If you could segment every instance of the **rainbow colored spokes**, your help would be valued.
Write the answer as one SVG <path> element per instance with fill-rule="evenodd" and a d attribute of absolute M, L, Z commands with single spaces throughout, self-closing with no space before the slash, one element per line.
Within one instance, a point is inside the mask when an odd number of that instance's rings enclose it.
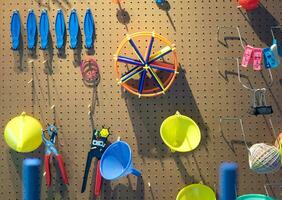
<path fill-rule="evenodd" d="M 177 73 L 176 69 L 174 69 L 174 65 L 172 64 L 161 61 L 156 61 L 168 54 L 174 50 L 169 46 L 167 46 L 158 51 L 152 55 L 151 55 L 153 46 L 155 38 L 153 34 L 152 36 L 147 47 L 147 51 L 145 56 L 146 60 L 145 60 L 132 39 L 128 36 L 128 41 L 139 60 L 124 56 L 118 56 L 116 61 L 120 62 L 133 65 L 135 66 L 127 72 L 121 76 L 119 83 L 124 83 L 129 80 L 138 75 L 140 75 L 140 79 L 138 85 L 138 92 L 140 96 L 143 93 L 145 82 L 147 75 L 147 71 L 151 75 L 150 78 L 154 81 L 154 85 L 155 85 L 163 92 L 165 91 L 165 87 L 164 84 L 158 76 L 155 70 L 162 71 L 170 73 Z"/>
<path fill-rule="evenodd" d="M 173 65 L 169 63 L 157 61 L 154 62 L 149 65 L 149 66 L 154 69 L 161 70 L 159 71 L 164 71 L 172 73 L 176 73 L 178 71 L 174 69 L 174 65 Z"/>
<path fill-rule="evenodd" d="M 151 55 L 149 59 L 148 64 L 150 64 L 155 61 L 161 58 L 162 57 L 163 57 L 171 52 L 172 52 L 172 48 L 169 46 L 167 46 L 162 49 L 158 51 L 152 55 Z"/>
<path fill-rule="evenodd" d="M 135 76 L 139 74 L 145 70 L 145 69 L 139 66 L 136 66 L 123 75 L 122 76 L 119 82 L 120 83 L 124 83 L 129 80 L 133 78 Z"/>
<path fill-rule="evenodd" d="M 147 64 L 150 58 L 151 53 L 154 41 L 154 36 L 152 35 L 150 42 L 147 48 L 146 58 L 146 62 Z"/>
<path fill-rule="evenodd" d="M 142 94 L 144 86 L 146 76 L 147 70 L 144 70 L 141 75 L 141 77 L 139 81 L 138 89 L 138 93 L 141 94 Z"/>
<path fill-rule="evenodd" d="M 134 51 L 134 52 L 139 59 L 144 65 L 145 63 L 145 61 L 143 57 L 137 47 L 132 39 L 133 38 L 128 38 L 128 40 L 132 47 Z"/>
<path fill-rule="evenodd" d="M 155 81 L 156 84 L 163 92 L 165 89 L 162 82 L 161 81 L 157 75 L 154 71 L 154 70 L 149 67 L 148 70 L 152 76 L 154 81 Z"/>
<path fill-rule="evenodd" d="M 118 62 L 120 62 L 124 63 L 129 64 L 140 66 L 144 66 L 146 65 L 137 60 L 124 56 L 118 56 L 117 59 Z"/>

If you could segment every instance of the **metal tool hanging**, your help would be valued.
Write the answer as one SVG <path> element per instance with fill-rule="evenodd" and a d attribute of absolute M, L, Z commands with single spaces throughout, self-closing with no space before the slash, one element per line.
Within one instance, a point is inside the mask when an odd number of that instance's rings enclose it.
<path fill-rule="evenodd" d="M 96 197 L 100 196 L 101 191 L 102 179 L 100 171 L 100 160 L 103 154 L 107 147 L 107 141 L 109 134 L 110 136 L 108 129 L 103 128 L 102 130 L 98 131 L 94 129 L 93 132 L 90 151 L 88 153 L 83 179 L 82 187 L 81 189 L 81 193 L 85 192 L 88 176 L 93 158 L 96 157 L 97 159 L 96 173 L 95 190 L 95 195 Z"/>
<path fill-rule="evenodd" d="M 44 160 L 46 176 L 46 183 L 49 188 L 51 185 L 51 177 L 50 164 L 50 160 L 52 156 L 56 156 L 55 157 L 58 163 L 60 172 L 63 180 L 64 184 L 68 184 L 69 183 L 66 170 L 64 164 L 63 158 L 62 157 L 60 153 L 59 155 L 57 148 L 55 147 L 56 139 L 56 138 L 58 134 L 58 129 L 55 125 L 51 124 L 48 124 L 46 130 L 42 130 L 42 138 L 45 145 L 45 155 Z M 49 139 L 46 138 L 45 133 L 46 132 L 47 132 L 49 136 Z"/>

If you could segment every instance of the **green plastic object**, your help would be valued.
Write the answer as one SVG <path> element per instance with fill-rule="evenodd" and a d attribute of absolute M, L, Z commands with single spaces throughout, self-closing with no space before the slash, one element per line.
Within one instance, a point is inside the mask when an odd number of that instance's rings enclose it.
<path fill-rule="evenodd" d="M 237 198 L 236 200 L 276 200 L 268 196 L 260 194 L 245 194 L 247 195 L 243 195 Z"/>
<path fill-rule="evenodd" d="M 197 124 L 190 118 L 186 116 L 182 115 L 177 111 L 175 115 L 171 116 L 164 120 L 160 128 L 160 131 L 161 137 L 164 142 L 172 151 L 183 152 L 188 152 L 193 150 L 199 145 L 201 138 L 201 133 L 199 128 Z"/>
<path fill-rule="evenodd" d="M 178 194 L 176 198 L 176 200 L 216 200 L 216 196 L 214 191 L 209 187 L 205 185 L 201 184 L 192 184 L 183 188 Z"/>

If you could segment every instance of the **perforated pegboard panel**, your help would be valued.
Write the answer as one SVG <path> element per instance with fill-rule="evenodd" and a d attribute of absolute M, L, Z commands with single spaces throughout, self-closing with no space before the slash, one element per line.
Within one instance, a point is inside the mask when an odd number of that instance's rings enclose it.
<path fill-rule="evenodd" d="M 235 63 L 227 61 L 215 62 L 218 57 L 241 56 L 243 51 L 238 40 L 227 40 L 228 48 L 216 41 L 217 26 L 239 26 L 245 40 L 253 46 L 264 47 L 271 44 L 270 26 L 282 23 L 282 5 L 280 0 L 261 0 L 262 6 L 255 11 L 246 13 L 237 9 L 235 1 L 227 0 L 219 1 L 201 0 L 169 0 L 171 10 L 167 12 L 157 7 L 153 0 L 130 0 L 122 2 L 122 6 L 129 14 L 130 21 L 125 25 L 120 23 L 116 16 L 118 6 L 108 1 L 59 1 L 55 0 L 41 1 L 2 1 L 0 14 L 1 24 L 1 63 L 0 67 L 1 109 L 0 113 L 1 133 L 8 120 L 24 111 L 39 118 L 43 124 L 52 121 L 54 117 L 50 108 L 55 103 L 55 118 L 60 130 L 60 142 L 64 145 L 58 147 L 64 158 L 71 185 L 64 187 L 53 169 L 53 185 L 48 191 L 42 178 L 42 199 L 91 199 L 93 191 L 93 180 L 88 182 L 87 191 L 81 195 L 80 191 L 86 158 L 92 133 L 91 122 L 88 116 L 88 104 L 95 105 L 93 119 L 95 127 L 100 128 L 104 125 L 111 128 L 112 135 L 109 140 L 114 141 L 119 136 L 130 144 L 133 150 L 133 158 L 136 168 L 142 170 L 143 176 L 138 180 L 131 176 L 118 181 L 103 183 L 102 199 L 174 199 L 181 188 L 188 184 L 202 181 L 212 187 L 218 186 L 218 166 L 223 161 L 237 161 L 240 167 L 239 194 L 252 193 L 264 193 L 263 184 L 267 181 L 276 183 L 281 181 L 281 171 L 273 175 L 258 175 L 248 170 L 247 152 L 241 142 L 242 138 L 238 124 L 228 123 L 224 125 L 224 139 L 219 132 L 219 116 L 236 116 L 243 117 L 248 141 L 273 143 L 274 137 L 269 130 L 263 117 L 256 117 L 246 114 L 250 104 L 250 94 L 240 86 L 237 80 Z M 153 30 L 174 41 L 176 45 L 181 69 L 173 86 L 166 95 L 148 99 L 144 98 L 140 99 L 123 91 L 116 84 L 116 79 L 113 68 L 113 54 L 126 33 Z M 97 58 L 101 73 L 101 81 L 96 92 L 83 84 L 78 65 L 87 53 L 83 47 L 73 52 L 66 44 L 65 55 L 59 54 L 55 46 L 54 23 L 57 8 L 62 8 L 67 22 L 71 8 L 77 8 L 81 29 L 83 29 L 83 17 L 87 7 L 91 7 L 95 20 L 97 37 L 94 51 L 88 52 Z M 192 153 L 171 153 L 162 142 L 159 133 L 159 128 L 163 120 L 170 115 L 174 114 L 177 110 L 195 120 L 200 126 L 203 137 L 200 147 Z M 1 151 L 0 174 L 0 199 L 21 199 L 21 163 L 25 157 L 42 157 L 44 153 L 43 147 L 29 154 L 16 153 L 8 148 L 2 137 L 0 141 Z M 37 47 L 34 58 L 34 69 L 29 61 L 31 56 L 26 47 L 26 34 L 25 25 L 28 9 L 34 9 L 39 22 L 40 9 L 46 7 L 48 9 L 51 26 L 52 46 L 45 53 Z M 278 133 L 281 129 L 281 68 L 273 70 L 274 84 L 268 96 L 268 102 L 274 107 L 273 121 Z M 9 26 L 12 9 L 18 9 L 21 13 L 23 46 L 19 52 L 10 50 Z M 243 72 L 253 84 L 264 86 L 264 81 L 260 74 L 256 75 L 251 70 Z M 220 37 L 221 41 L 224 35 L 236 37 L 236 31 L 223 30 Z M 216 66 L 221 72 L 228 71 L 226 81 L 217 73 Z M 282 200 L 279 189 L 272 190 Z M 28 83 L 32 77 L 34 81 L 34 87 Z M 49 62 L 52 70 L 46 70 Z M 227 142 L 233 145 L 233 150 L 228 146 Z M 147 187 L 150 181 L 151 188 Z M 281 37 L 281 32 L 276 34 Z M 47 59 L 48 63 L 42 63 Z"/>

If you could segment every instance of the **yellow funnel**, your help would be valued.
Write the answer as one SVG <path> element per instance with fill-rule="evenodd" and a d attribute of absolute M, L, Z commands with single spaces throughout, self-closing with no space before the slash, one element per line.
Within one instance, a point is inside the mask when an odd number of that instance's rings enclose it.
<path fill-rule="evenodd" d="M 216 200 L 216 196 L 213 190 L 209 187 L 205 185 L 201 184 L 193 184 L 185 187 L 179 192 L 176 198 L 176 200 Z"/>
<path fill-rule="evenodd" d="M 190 118 L 186 116 L 182 115 L 178 112 L 176 112 L 176 114 L 165 119 L 162 124 L 160 130 L 161 137 L 165 144 L 173 151 L 184 152 L 188 152 L 194 150 L 199 144 L 201 139 L 201 135 L 200 130 L 197 124 Z"/>
<path fill-rule="evenodd" d="M 13 149 L 18 152 L 30 152 L 36 149 L 41 145 L 42 141 L 42 137 L 41 135 L 42 131 L 42 127 L 39 121 L 23 112 L 21 115 L 14 118 L 8 122 L 5 128 L 4 132 L 4 136 L 5 140 L 9 147 Z"/>

